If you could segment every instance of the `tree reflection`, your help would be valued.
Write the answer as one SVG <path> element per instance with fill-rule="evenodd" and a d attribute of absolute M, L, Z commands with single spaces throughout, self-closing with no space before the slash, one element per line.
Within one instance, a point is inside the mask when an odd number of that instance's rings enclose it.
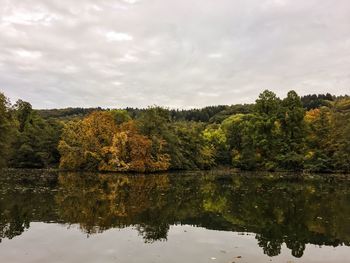
<path fill-rule="evenodd" d="M 103 231 L 112 227 L 117 227 L 121 228 L 132 225 L 144 221 L 137 218 L 143 215 L 146 221 L 160 223 L 152 227 L 138 227 L 146 240 L 155 239 L 166 238 L 167 229 L 163 235 L 154 232 L 164 232 L 164 223 L 153 219 L 155 214 L 149 213 L 150 211 L 164 206 L 166 202 L 166 197 L 165 193 L 169 186 L 169 181 L 166 175 L 161 176 L 155 175 L 138 175 L 94 174 L 84 174 L 68 173 L 59 176 L 59 190 L 55 199 L 59 209 L 59 216 L 66 222 L 72 224 L 78 223 L 83 231 L 89 234 Z"/>
<path fill-rule="evenodd" d="M 349 182 L 341 182 L 341 184 L 331 183 L 320 180 L 311 180 L 285 179 L 261 178 L 237 177 L 232 179 L 231 183 L 215 183 L 218 179 L 214 179 L 210 187 L 206 187 L 204 199 L 206 210 L 220 214 L 224 218 L 234 224 L 233 228 L 240 227 L 247 231 L 257 233 L 256 237 L 265 254 L 272 256 L 280 254 L 283 242 L 291 250 L 294 257 L 302 257 L 305 248 L 305 244 L 310 243 L 320 245 L 331 245 L 335 246 L 348 243 L 350 239 L 350 233 L 346 226 L 350 223 L 349 217 L 350 213 L 348 204 L 350 200 Z"/>
<path fill-rule="evenodd" d="M 187 224 L 204 227 L 208 229 L 255 233 L 258 244 L 269 257 L 280 255 L 282 245 L 286 244 L 294 257 L 302 257 L 306 244 L 327 245 L 336 246 L 350 243 L 350 206 L 350 181 L 305 180 L 292 177 L 241 175 L 223 175 L 205 172 L 193 174 L 159 174 L 147 175 L 63 173 L 58 176 L 57 186 L 52 184 L 47 187 L 34 185 L 25 191 L 17 184 L 18 191 L 9 191 L 10 186 L 5 184 L 0 185 L 0 238 L 11 238 L 22 233 L 32 221 L 53 222 L 68 224 L 78 224 L 83 232 L 90 235 L 114 228 L 134 227 L 148 244 L 157 241 L 166 241 L 170 225 Z M 22 185 L 28 185 L 27 181 Z"/>
<path fill-rule="evenodd" d="M 29 223 L 28 216 L 25 211 L 22 211 L 21 208 L 16 205 L 13 205 L 9 210 L 5 211 L 1 211 L 0 226 L 0 244 L 2 241 L 2 239 L 6 237 L 6 238 L 11 239 L 16 236 L 21 235 L 25 230 L 25 229 L 29 228 Z"/>
<path fill-rule="evenodd" d="M 8 174 L 0 170 L 0 244 L 4 238 L 11 239 L 22 234 L 27 229 L 30 227 L 30 222 L 35 221 L 39 221 L 48 222 L 52 220 L 57 220 L 52 210 L 53 198 L 53 194 L 52 189 L 56 183 L 55 176 L 49 176 L 42 178 L 42 174 L 32 173 L 30 176 L 22 171 L 17 174 Z"/>

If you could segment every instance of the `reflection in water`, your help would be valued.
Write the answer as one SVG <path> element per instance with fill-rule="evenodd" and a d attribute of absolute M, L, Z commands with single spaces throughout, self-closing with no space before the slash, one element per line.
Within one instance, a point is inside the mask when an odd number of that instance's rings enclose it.
<path fill-rule="evenodd" d="M 161 219 L 157 219 L 157 212 L 166 206 L 166 198 L 164 198 L 169 188 L 169 180 L 168 176 L 141 175 L 135 176 L 96 174 L 79 174 L 71 173 L 59 176 L 59 190 L 55 198 L 59 212 L 59 217 L 65 222 L 71 224 L 78 223 L 83 231 L 89 234 L 97 233 L 113 227 L 123 228 L 132 225 L 136 225 L 147 241 L 151 241 L 166 238 L 168 228 L 168 224 Z"/>
<path fill-rule="evenodd" d="M 10 239 L 22 233 L 33 221 L 46 222 L 55 222 L 65 224 L 78 224 L 83 232 L 89 235 L 102 232 L 111 228 L 121 228 L 133 226 L 143 238 L 145 242 L 166 241 L 170 225 L 187 224 L 215 230 L 255 233 L 259 245 L 268 256 L 275 256 L 281 253 L 281 247 L 284 242 L 294 257 L 302 257 L 306 244 L 327 245 L 335 246 L 342 245 L 350 246 L 350 180 L 333 179 L 304 179 L 288 176 L 281 178 L 277 175 L 271 176 L 267 175 L 196 173 L 143 175 L 64 173 L 57 176 L 49 174 L 44 175 L 38 172 L 30 174 L 19 174 L 12 173 L 0 175 L 0 243 L 2 238 Z"/>
<path fill-rule="evenodd" d="M 49 222 L 53 218 L 55 218 L 55 214 L 52 206 L 54 203 L 53 195 L 57 179 L 55 174 L 48 174 L 40 171 L 34 172 L 17 171 L 6 172 L 0 170 L 0 244 L 3 238 L 11 239 L 23 233 L 30 226 L 30 222 L 34 221 Z"/>

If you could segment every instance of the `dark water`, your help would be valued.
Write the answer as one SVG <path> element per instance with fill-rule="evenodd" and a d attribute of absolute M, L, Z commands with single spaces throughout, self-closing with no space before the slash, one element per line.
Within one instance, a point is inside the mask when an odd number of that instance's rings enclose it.
<path fill-rule="evenodd" d="M 272 174 L 238 174 L 219 172 L 179 173 L 148 175 L 96 174 L 64 173 L 60 174 L 36 171 L 0 171 L 0 262 L 206 262 L 350 262 L 350 179 L 328 175 L 324 176 L 310 176 L 306 179 L 299 176 Z"/>

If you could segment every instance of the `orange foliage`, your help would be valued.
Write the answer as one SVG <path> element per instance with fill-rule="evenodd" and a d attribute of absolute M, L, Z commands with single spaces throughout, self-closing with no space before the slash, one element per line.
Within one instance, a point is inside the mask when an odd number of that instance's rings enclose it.
<path fill-rule="evenodd" d="M 315 119 L 319 118 L 320 114 L 320 109 L 318 108 L 316 109 L 314 109 L 307 111 L 304 118 L 306 122 L 310 123 L 314 121 L 315 121 Z"/>
<path fill-rule="evenodd" d="M 129 122 L 122 124 L 113 138 L 113 142 L 111 146 L 105 149 L 105 151 L 110 158 L 100 166 L 100 170 L 105 171 L 135 171 L 139 172 L 167 170 L 169 167 L 169 155 L 161 153 L 162 147 L 157 151 L 155 155 L 152 155 L 152 141 L 148 138 L 140 134 L 139 133 L 134 122 L 129 120 Z"/>
<path fill-rule="evenodd" d="M 68 123 L 63 133 L 62 139 L 59 145 L 59 149 L 62 156 L 60 166 L 62 168 L 76 170 L 74 169 L 109 171 L 132 171 L 143 172 L 168 170 L 170 159 L 168 155 L 163 153 L 163 149 L 164 141 L 160 140 L 158 147 L 153 147 L 152 140 L 145 136 L 140 134 L 133 120 L 125 123 L 117 127 L 113 116 L 108 112 L 93 112 L 81 121 L 73 122 Z"/>

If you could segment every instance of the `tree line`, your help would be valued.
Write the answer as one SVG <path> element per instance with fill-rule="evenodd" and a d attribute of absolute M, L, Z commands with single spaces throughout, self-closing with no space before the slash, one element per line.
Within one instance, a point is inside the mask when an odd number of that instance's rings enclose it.
<path fill-rule="evenodd" d="M 40 168 L 57 167 L 68 170 L 114 171 L 157 172 L 155 171 L 209 169 L 219 166 L 238 168 L 244 170 L 304 170 L 320 172 L 350 171 L 350 98 L 346 96 L 337 97 L 327 94 L 300 96 L 294 91 L 290 91 L 285 98 L 281 99 L 273 92 L 266 90 L 259 95 L 254 104 L 214 106 L 190 110 L 172 110 L 155 106 L 145 109 L 125 108 L 127 109 L 76 108 L 45 110 L 34 110 L 30 103 L 20 100 L 12 106 L 4 94 L 0 93 L 0 165 L 4 167 L 27 168 Z"/>

